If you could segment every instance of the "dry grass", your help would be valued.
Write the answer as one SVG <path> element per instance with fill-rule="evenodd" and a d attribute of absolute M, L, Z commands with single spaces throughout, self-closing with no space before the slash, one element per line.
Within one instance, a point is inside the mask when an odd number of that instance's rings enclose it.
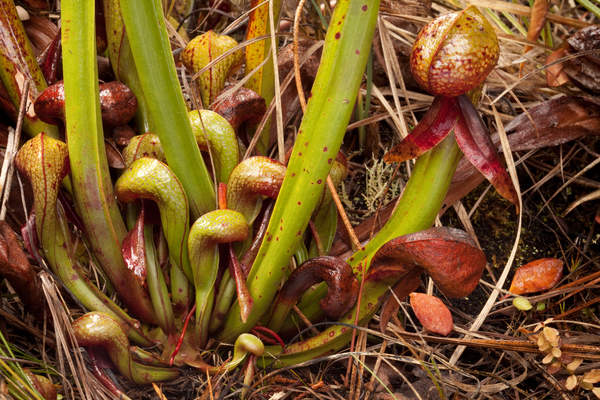
<path fill-rule="evenodd" d="M 135 387 L 118 377 L 114 377 L 132 399 L 239 399 L 243 389 L 249 399 L 435 399 L 439 398 L 508 399 L 565 399 L 594 398 L 591 391 L 578 388 L 569 392 L 564 386 L 569 373 L 564 367 L 550 373 L 544 359 L 546 354 L 531 340 L 540 324 L 559 330 L 563 353 L 584 360 L 575 373 L 580 376 L 600 365 L 600 322 L 599 318 L 600 252 L 598 225 L 593 222 L 598 202 L 584 202 L 564 217 L 567 206 L 598 188 L 598 140 L 591 136 L 558 147 L 511 153 L 503 139 L 507 166 L 522 195 L 522 213 L 516 216 L 510 206 L 484 184 L 443 215 L 439 223 L 460 227 L 473 234 L 488 256 L 489 265 L 479 287 L 467 300 L 444 300 L 451 305 L 456 330 L 449 339 L 425 334 L 405 303 L 384 334 L 376 330 L 377 317 L 366 327 L 359 328 L 353 349 L 290 368 L 258 372 L 251 387 L 242 387 L 242 371 L 210 377 L 189 369 L 176 381 L 151 387 Z M 431 97 L 414 86 L 405 66 L 409 48 L 419 28 L 434 16 L 461 6 L 458 1 L 438 1 L 429 6 L 410 0 L 383 1 L 373 52 L 374 68 L 370 112 L 363 120 L 353 121 L 343 149 L 350 156 L 351 173 L 345 183 L 345 205 L 352 210 L 351 217 L 356 224 L 396 195 L 410 174 L 410 165 L 402 165 L 398 180 L 386 186 L 390 173 L 377 162 L 385 150 L 405 136 L 431 102 Z M 574 86 L 547 88 L 543 69 L 549 49 L 542 43 L 529 42 L 514 20 L 525 26 L 528 6 L 497 0 L 469 2 L 484 7 L 488 17 L 495 17 L 507 27 L 497 26 L 502 50 L 499 65 L 486 82 L 479 108 L 488 125 L 502 134 L 504 125 L 517 115 L 546 100 L 563 94 L 586 95 Z M 68 321 L 81 311 L 72 303 L 62 301 L 55 282 L 45 274 L 44 286 L 54 323 L 54 333 L 46 329 L 46 323 L 25 317 L 20 303 L 2 283 L 0 325 L 8 340 L 60 371 L 64 395 L 68 398 L 94 399 L 111 398 L 85 367 L 85 356 L 73 349 Z M 543 256 L 565 259 L 568 272 L 556 289 L 528 298 L 534 305 L 534 311 L 518 312 L 504 295 L 514 267 Z M 599 21 L 582 6 L 567 1 L 552 4 L 547 29 L 555 45 L 581 25 Z M 300 37 L 322 38 L 325 32 L 319 15 L 308 0 L 301 15 Z M 277 115 L 277 154 L 284 155 L 284 128 L 280 120 L 280 104 L 269 109 Z M 236 20 L 224 16 L 221 22 L 234 35 L 241 36 L 245 13 Z M 295 8 L 286 3 L 283 20 L 293 21 Z M 358 129 L 362 127 L 369 140 L 364 148 L 359 147 Z M 228 352 L 215 352 L 211 361 L 219 364 Z M 424 283 L 429 291 L 441 296 L 429 281 Z M 283 85 L 292 84 L 293 76 L 281 77 Z M 198 99 L 185 83 L 188 99 Z M 533 50 L 523 55 L 523 47 L 533 45 Z M 291 35 L 283 34 L 283 42 L 291 42 Z M 322 12 L 326 19 L 330 10 L 325 5 Z"/>

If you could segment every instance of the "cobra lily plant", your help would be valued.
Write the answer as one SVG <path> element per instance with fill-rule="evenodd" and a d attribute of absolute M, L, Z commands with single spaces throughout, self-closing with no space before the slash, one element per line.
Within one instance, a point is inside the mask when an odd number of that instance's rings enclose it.
<path fill-rule="evenodd" d="M 210 31 L 190 41 L 182 56 L 204 109 L 194 109 L 182 94 L 160 0 L 105 0 L 103 4 L 108 36 L 108 54 L 116 77 L 122 82 L 99 86 L 96 59 L 95 0 L 64 0 L 61 5 L 63 81 L 48 87 L 40 83 L 30 133 L 32 138 L 21 147 L 16 159 L 17 168 L 33 187 L 34 240 L 29 241 L 67 290 L 90 312 L 72 323 L 78 344 L 88 349 L 92 359 L 108 358 L 119 372 L 138 384 L 173 379 L 185 364 L 214 374 L 235 368 L 247 359 L 264 367 L 290 365 L 340 349 L 350 341 L 350 324 L 368 322 L 382 303 L 390 285 L 401 298 L 419 286 L 421 274 L 426 272 L 447 296 L 464 297 L 476 287 L 486 262 L 483 254 L 464 232 L 450 228 L 432 228 L 460 156 L 460 149 L 508 200 L 516 203 L 516 195 L 470 99 L 497 61 L 499 49 L 493 29 L 474 6 L 432 21 L 419 35 L 410 62 L 417 81 L 436 97 L 430 110 L 409 136 L 384 157 L 391 162 L 418 157 L 410 180 L 389 221 L 368 243 L 345 260 L 327 255 L 337 226 L 337 212 L 325 183 L 342 181 L 347 168 L 339 150 L 357 98 L 377 20 L 379 1 L 338 0 L 330 22 L 320 66 L 287 164 L 258 154 L 240 159 L 240 117 L 224 106 L 232 95 L 245 104 L 265 104 L 261 96 L 271 102 L 274 65 L 270 64 L 268 46 L 246 53 L 245 73 L 261 72 L 242 90 L 219 97 L 229 73 L 243 63 L 242 48 L 231 39 Z M 293 325 L 290 311 L 296 304 L 312 322 L 325 317 L 340 322 L 301 342 L 287 344 L 280 340 Z M 109 170 L 105 137 L 134 118 L 136 135 L 127 138 L 122 152 L 123 168 L 114 180 Z M 233 357 L 223 366 L 211 366 L 202 359 L 202 351 L 220 341 L 234 343 Z M 100 266 L 118 301 L 111 300 L 112 292 L 103 292 L 87 278 L 86 265 L 92 262 Z M 269 14 L 260 6 L 251 15 L 248 38 L 260 38 L 252 29 L 265 33 Z M 3 16 L 13 24 L 8 27 L 22 37 L 22 28 L 14 16 Z M 78 250 L 83 242 L 92 251 L 88 259 Z M 242 117 L 254 128 L 258 117 Z M 259 151 L 267 149 L 269 141 L 262 138 Z M 18 62 L 5 56 L 1 61 L 16 66 Z M 265 347 L 270 334 L 278 343 Z M 64 127 L 65 142 L 54 125 Z M 83 240 L 75 238 L 74 220 Z M 3 0 L 3 7 L 15 8 L 11 1 Z M 37 65 L 27 64 L 35 77 Z M 153 344 L 160 352 L 143 350 Z"/>

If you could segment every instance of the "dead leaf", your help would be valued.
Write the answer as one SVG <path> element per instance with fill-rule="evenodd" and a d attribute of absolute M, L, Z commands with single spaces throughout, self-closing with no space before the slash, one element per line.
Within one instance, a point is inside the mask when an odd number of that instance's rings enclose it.
<path fill-rule="evenodd" d="M 421 293 L 416 293 L 414 292 L 410 294 L 410 304 L 417 318 L 424 328 L 428 331 L 446 336 L 452 332 L 453 328 L 453 320 L 450 311 L 442 301 L 437 297 Z"/>
<path fill-rule="evenodd" d="M 23 22 L 23 26 L 30 41 L 34 52 L 36 56 L 39 56 L 45 52 L 50 44 L 56 37 L 57 35 L 60 36 L 58 26 L 50 19 L 44 16 L 31 15 L 30 19 Z"/>
<path fill-rule="evenodd" d="M 548 9 L 548 0 L 535 0 L 534 4 L 530 9 L 530 21 L 527 34 L 527 40 L 531 42 L 537 42 L 540 33 L 543 28 L 546 21 L 546 16 Z M 523 49 L 523 54 L 524 54 L 531 50 L 532 46 L 530 45 L 525 45 Z M 525 64 L 524 62 L 519 65 L 519 74 L 522 75 L 522 71 Z"/>
<path fill-rule="evenodd" d="M 600 199 L 600 189 L 589 193 L 579 198 L 568 206 L 564 213 L 564 215 L 566 215 L 581 204 L 585 202 L 593 200 Z"/>
<path fill-rule="evenodd" d="M 14 289 L 28 311 L 34 314 L 39 314 L 43 311 L 44 305 L 44 299 L 40 281 L 35 270 L 29 263 L 27 257 L 20 244 L 15 233 L 5 221 L 0 221 L 0 275 L 6 278 Z"/>
<path fill-rule="evenodd" d="M 547 290 L 555 286 L 560 280 L 562 276 L 563 264 L 561 260 L 553 258 L 542 258 L 531 262 L 518 268 L 515 273 L 509 291 L 515 295 L 519 295 L 537 292 Z"/>
<path fill-rule="evenodd" d="M 600 93 L 600 56 L 596 53 L 586 54 L 570 59 L 565 62 L 564 71 L 576 85 L 585 90 L 595 93 Z M 573 54 L 580 52 L 587 52 L 600 49 L 600 25 L 593 25 L 580 30 L 566 40 L 569 46 L 568 53 Z"/>
<path fill-rule="evenodd" d="M 573 96 L 564 96 L 543 102 L 516 117 L 505 126 L 510 146 L 513 151 L 525 151 L 559 145 L 584 136 L 593 135 L 600 135 L 600 104 L 593 99 Z M 468 160 L 464 159 L 459 163 L 444 203 L 447 207 L 459 200 L 484 181 L 484 177 L 476 170 Z M 499 135 L 495 133 L 491 138 L 496 147 L 501 150 Z"/>
<path fill-rule="evenodd" d="M 536 0 L 531 8 L 530 19 L 527 36 L 527 40 L 532 42 L 536 42 L 545 24 L 546 20 L 546 16 L 548 9 L 549 4 L 547 0 Z M 525 46 L 523 51 L 524 53 L 528 52 L 531 48 L 531 46 Z"/>
<path fill-rule="evenodd" d="M 547 85 L 550 87 L 555 87 L 560 86 L 570 81 L 568 76 L 564 70 L 564 62 L 558 63 L 551 65 L 551 64 L 564 57 L 568 54 L 566 47 L 561 47 L 554 51 L 547 57 L 546 62 L 548 66 L 545 71 L 546 71 L 546 75 Z"/>
<path fill-rule="evenodd" d="M 105 146 L 107 159 L 108 163 L 111 168 L 120 169 L 124 169 L 126 166 L 123 157 L 119 151 L 115 146 L 111 140 L 105 140 Z"/>

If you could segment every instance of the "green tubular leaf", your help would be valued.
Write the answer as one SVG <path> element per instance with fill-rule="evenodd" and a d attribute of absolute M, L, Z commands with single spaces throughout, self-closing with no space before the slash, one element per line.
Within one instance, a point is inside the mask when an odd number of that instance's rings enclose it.
<path fill-rule="evenodd" d="M 380 1 L 365 2 L 356 0 L 344 0 L 337 3 L 326 39 L 321 63 L 296 141 L 283 184 L 272 215 L 267 233 L 248 278 L 249 291 L 255 301 L 253 311 L 246 323 L 241 322 L 238 305 L 232 307 L 220 338 L 229 341 L 251 328 L 268 309 L 283 277 L 288 263 L 300 240 L 312 213 L 320 198 L 331 165 L 337 154 L 353 109 L 371 45 Z"/>
<path fill-rule="evenodd" d="M 164 156 L 164 152 L 159 139 L 158 136 L 152 133 L 143 133 L 145 134 L 135 136 L 131 138 L 127 146 L 122 150 L 123 159 L 126 166 L 129 166 L 136 160 L 143 157 L 148 157 L 156 159 L 162 162 L 166 163 L 166 160 Z"/>
<path fill-rule="evenodd" d="M 166 29 L 160 0 L 121 0 L 121 10 L 139 78 L 155 128 L 155 132 L 160 138 L 169 166 L 181 182 L 186 192 L 192 213 L 196 217 L 215 208 L 215 195 L 213 185 L 195 141 L 187 114 L 186 106 L 177 76 Z"/>
<path fill-rule="evenodd" d="M 151 300 L 158 320 L 158 324 L 166 334 L 171 334 L 175 332 L 175 326 L 173 308 L 165 279 L 157 258 L 152 225 L 145 225 L 144 230 L 145 251 L 147 272 L 146 279 Z"/>
<path fill-rule="evenodd" d="M 220 35 L 210 30 L 189 41 L 181 55 L 181 59 L 188 70 L 197 78 L 194 82 L 197 86 L 201 96 L 203 106 L 208 107 L 217 97 L 224 87 L 226 80 L 233 70 L 242 63 L 242 52 L 238 50 L 232 53 L 225 55 L 228 52 L 234 49 L 238 44 L 236 40 L 226 35 Z M 199 72 L 207 67 L 209 68 L 201 73 Z M 219 61 L 215 63 L 216 59 L 220 59 Z M 221 56 L 225 56 L 221 60 Z"/>
<path fill-rule="evenodd" d="M 72 324 L 75 337 L 80 346 L 95 348 L 102 348 L 106 352 L 110 359 L 121 374 L 137 384 L 148 384 L 155 382 L 175 379 L 180 374 L 176 369 L 159 367 L 146 365 L 134 361 L 130 353 L 130 344 L 120 325 L 110 316 L 106 314 L 98 312 L 90 312 L 75 320 Z"/>
<path fill-rule="evenodd" d="M 108 54 L 114 72 L 117 79 L 123 82 L 132 90 L 136 97 L 138 102 L 138 108 L 136 114 L 136 120 L 138 128 L 144 133 L 150 131 L 154 131 L 154 126 L 151 120 L 147 102 L 141 88 L 139 79 L 129 44 L 129 40 L 125 31 L 120 8 L 120 0 L 103 0 L 108 47 Z"/>
<path fill-rule="evenodd" d="M 210 151 L 214 163 L 215 173 L 219 182 L 227 183 L 231 172 L 239 162 L 239 153 L 237 137 L 234 130 L 226 119 L 215 112 L 208 110 L 192 110 L 188 114 L 195 139 L 202 150 Z"/>
<path fill-rule="evenodd" d="M 207 337 L 209 322 L 213 301 L 214 288 L 218 272 L 219 256 L 218 244 L 235 242 L 244 240 L 248 234 L 248 225 L 245 217 L 237 211 L 225 209 L 212 211 L 197 219 L 190 230 L 188 241 L 189 256 L 192 263 L 193 279 L 196 292 L 196 325 L 200 343 L 204 343 Z"/>
<path fill-rule="evenodd" d="M 14 106 L 18 111 L 25 82 L 30 79 L 31 83 L 28 95 L 28 103 L 32 105 L 36 98 L 47 86 L 45 79 L 33 53 L 31 45 L 19 18 L 13 0 L 0 0 L 0 78 L 6 89 Z M 38 119 L 32 106 L 27 109 L 24 118 L 24 130 L 32 137 L 43 131 L 51 137 L 59 138 L 57 126 L 47 124 Z"/>
<path fill-rule="evenodd" d="M 308 251 L 308 258 L 312 258 L 321 255 L 327 254 L 331 248 L 334 240 L 337 229 L 338 218 L 337 209 L 333 202 L 331 202 L 322 205 L 319 209 L 313 220 L 321 242 L 323 254 L 320 254 L 320 251 L 315 240 L 312 240 Z"/>
<path fill-rule="evenodd" d="M 220 374 L 225 372 L 234 370 L 237 367 L 244 361 L 249 354 L 259 357 L 263 355 L 265 347 L 261 340 L 252 334 L 244 333 L 237 338 L 234 345 L 233 355 L 230 361 L 220 366 L 212 366 L 201 360 L 197 361 L 188 362 L 188 365 L 201 369 L 211 374 Z"/>
<path fill-rule="evenodd" d="M 337 229 L 338 216 L 337 213 L 337 208 L 332 200 L 331 193 L 326 186 L 323 191 L 322 199 L 312 219 L 317 233 L 321 242 L 322 249 L 319 249 L 315 240 L 312 240 L 310 244 L 308 258 L 312 258 L 320 255 L 324 255 L 328 254 L 334 240 Z M 337 159 L 333 162 L 329 175 L 336 188 L 345 178 L 348 172 L 345 159 L 341 161 Z"/>
<path fill-rule="evenodd" d="M 72 241 L 65 223 L 59 219 L 57 212 L 57 196 L 61 180 L 65 177 L 68 169 L 66 144 L 42 133 L 25 143 L 19 151 L 15 159 L 15 163 L 20 173 L 30 181 L 34 198 L 33 206 L 36 219 L 36 233 L 44 255 L 50 267 L 69 291 L 89 310 L 102 311 L 111 315 L 119 320 L 130 337 L 140 344 L 149 345 L 149 341 L 142 336 L 136 327 L 139 323 L 129 316 L 103 293 L 85 278 L 84 272 L 71 253 Z"/>
<path fill-rule="evenodd" d="M 450 135 L 443 142 L 417 160 L 412 174 L 395 211 L 381 231 L 368 243 L 364 250 L 358 251 L 348 260 L 357 275 L 362 276 L 361 265 L 365 266 L 366 273 L 371 259 L 382 245 L 395 237 L 429 228 L 432 224 L 443 203 L 448 188 L 460 157 L 460 151 L 455 142 L 454 135 Z M 276 357 L 275 361 L 265 360 L 262 366 L 269 365 L 276 368 L 291 365 L 334 352 L 345 346 L 350 338 L 352 329 L 344 325 L 335 325 L 308 340 L 290 345 L 282 353 L 281 348 L 274 346 L 267 348 L 267 354 L 271 353 Z M 359 324 L 366 323 L 378 309 L 380 301 L 394 282 L 367 280 L 364 285 L 358 316 Z M 354 324 L 357 312 L 357 305 L 340 322 L 344 324 Z M 320 297 L 317 290 L 311 293 L 317 304 Z"/>
<path fill-rule="evenodd" d="M 189 230 L 189 221 L 188 202 L 180 182 L 166 164 L 152 158 L 143 157 L 134 161 L 119 178 L 115 185 L 115 192 L 118 199 L 124 202 L 130 202 L 140 198 L 149 199 L 157 203 L 160 213 L 161 221 L 169 249 L 169 256 L 172 263 L 185 272 L 188 277 L 192 279 L 192 272 L 187 254 L 187 244 L 186 240 Z"/>
<path fill-rule="evenodd" d="M 156 322 L 149 296 L 134 277 L 133 273 L 127 269 L 121 254 L 121 244 L 126 232 L 125 226 L 116 203 L 107 163 L 101 119 L 96 56 L 94 0 L 63 1 L 61 10 L 65 104 L 66 129 L 68 136 L 69 157 L 75 204 L 84 224 L 86 232 L 91 241 L 94 253 L 122 300 L 135 315 L 146 322 Z"/>
<path fill-rule="evenodd" d="M 348 260 L 349 264 L 353 266 L 355 273 L 360 273 L 360 263 L 364 262 L 369 265 L 371 259 L 383 244 L 396 237 L 426 229 L 432 225 L 441 207 L 458 162 L 462 155 L 455 142 L 454 135 L 450 134 L 447 138 L 434 149 L 419 158 L 415 165 L 410 179 L 394 212 L 384 226 L 362 250 L 355 253 Z"/>
<path fill-rule="evenodd" d="M 189 230 L 189 207 L 182 185 L 167 165 L 154 158 L 142 157 L 132 162 L 131 164 L 119 178 L 115 185 L 116 196 L 120 201 L 131 202 L 137 199 L 148 199 L 154 201 L 159 208 L 162 228 L 168 245 L 171 268 L 171 286 L 174 306 L 178 310 L 185 310 L 190 300 L 189 283 L 192 279 L 192 272 L 188 256 L 187 243 L 187 238 Z"/>

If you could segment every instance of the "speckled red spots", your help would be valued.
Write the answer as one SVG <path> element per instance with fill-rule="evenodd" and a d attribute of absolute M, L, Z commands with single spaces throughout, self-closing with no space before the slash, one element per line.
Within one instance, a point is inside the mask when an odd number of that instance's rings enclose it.
<path fill-rule="evenodd" d="M 338 31 L 335 35 L 335 39 L 340 39 L 341 35 L 340 31 L 339 33 Z"/>
<path fill-rule="evenodd" d="M 368 6 L 366 4 L 362 6 L 361 9 L 364 13 L 365 12 L 368 10 Z"/>

